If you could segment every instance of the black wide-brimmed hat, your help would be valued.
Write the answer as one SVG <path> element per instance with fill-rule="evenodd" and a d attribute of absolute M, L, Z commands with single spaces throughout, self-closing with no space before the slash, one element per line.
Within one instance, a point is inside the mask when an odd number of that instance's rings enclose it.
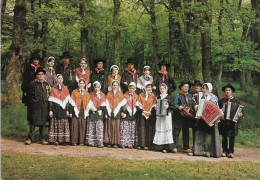
<path fill-rule="evenodd" d="M 39 51 L 37 50 L 33 52 L 32 52 L 30 57 L 30 61 L 35 60 L 33 59 L 38 59 L 40 62 L 42 59 L 39 54 Z"/>
<path fill-rule="evenodd" d="M 99 62 L 103 62 L 104 65 L 106 62 L 106 60 L 101 58 L 99 58 L 93 61 L 95 62 L 93 62 L 96 66 Z"/>
<path fill-rule="evenodd" d="M 180 82 L 182 83 L 179 85 L 179 89 L 181 90 L 181 88 L 184 84 L 188 84 L 190 89 L 191 84 L 190 81 L 186 80 L 184 80 Z"/>
<path fill-rule="evenodd" d="M 235 88 L 230 84 L 228 84 L 222 88 L 222 90 L 224 93 L 226 88 L 229 88 L 233 91 L 231 92 L 235 92 Z"/>
<path fill-rule="evenodd" d="M 62 56 L 59 57 L 63 58 L 72 58 L 72 56 L 71 56 L 69 51 L 64 51 L 66 52 L 63 52 Z"/>
<path fill-rule="evenodd" d="M 202 86 L 202 82 L 201 84 L 200 80 L 194 80 L 194 83 L 191 85 L 196 86 L 197 85 Z"/>
<path fill-rule="evenodd" d="M 44 72 L 42 73 L 46 74 L 46 72 L 42 67 L 38 67 L 35 73 L 34 72 L 35 77 L 39 72 Z"/>
<path fill-rule="evenodd" d="M 167 67 L 169 67 L 171 65 L 167 63 L 168 62 L 164 60 L 159 63 L 158 64 L 159 66 L 164 65 Z"/>
<path fill-rule="evenodd" d="M 126 64 L 130 64 L 128 63 L 132 64 L 136 64 L 136 63 L 133 58 L 128 58 L 126 62 Z"/>

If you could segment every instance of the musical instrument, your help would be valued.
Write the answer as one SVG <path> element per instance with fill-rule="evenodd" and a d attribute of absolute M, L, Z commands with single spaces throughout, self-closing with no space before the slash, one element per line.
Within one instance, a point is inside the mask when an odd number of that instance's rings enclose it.
<path fill-rule="evenodd" d="M 197 92 L 199 93 L 195 93 L 193 96 L 196 103 L 197 104 L 199 104 L 201 99 L 203 95 L 203 92 Z"/>
<path fill-rule="evenodd" d="M 216 121 L 224 116 L 223 112 L 213 103 L 210 101 L 203 99 L 201 99 L 198 110 L 196 114 L 196 118 L 200 118 L 200 117 L 211 127 L 213 126 Z"/>
<path fill-rule="evenodd" d="M 237 123 L 238 118 L 239 120 L 238 114 L 242 112 L 244 106 L 236 103 L 228 102 L 226 103 L 224 103 L 223 106 L 222 110 L 225 115 L 224 114 L 224 119 L 226 120 L 230 120 L 236 123 Z"/>
<path fill-rule="evenodd" d="M 158 99 L 157 102 L 157 108 L 156 115 L 159 116 L 166 116 L 168 115 L 167 111 L 168 113 L 167 109 L 164 108 L 165 105 L 169 104 L 167 99 Z"/>

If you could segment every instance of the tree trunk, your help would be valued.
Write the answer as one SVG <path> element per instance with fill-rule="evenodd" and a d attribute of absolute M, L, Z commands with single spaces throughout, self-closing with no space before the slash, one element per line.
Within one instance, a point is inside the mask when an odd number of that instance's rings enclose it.
<path fill-rule="evenodd" d="M 201 25 L 203 29 L 201 33 L 202 51 L 202 70 L 204 81 L 205 82 L 210 82 L 215 83 L 213 82 L 212 81 L 212 73 L 211 75 L 212 69 L 211 70 L 212 65 L 211 48 L 211 36 L 210 29 L 212 21 L 212 17 L 211 16 L 207 11 L 207 6 L 208 8 L 207 1 L 205 0 L 200 0 L 198 1 L 202 3 L 202 7 L 204 7 L 203 16 L 204 14 L 204 19 L 201 20 Z"/>
<path fill-rule="evenodd" d="M 240 88 L 241 91 L 246 91 L 246 80 L 245 71 L 243 70 L 239 72 L 239 76 Z"/>
<path fill-rule="evenodd" d="M 172 67 L 170 72 L 172 77 L 175 77 L 175 73 L 174 68 L 176 63 L 175 60 L 174 55 L 175 51 L 174 46 L 174 31 L 173 33 L 174 25 L 174 14 L 173 10 L 170 10 L 169 8 L 169 58 L 170 64 L 174 67 Z"/>
<path fill-rule="evenodd" d="M 153 62 L 154 62 L 151 67 L 152 69 L 156 69 L 159 61 L 158 50 L 158 43 L 159 41 L 158 32 L 156 20 L 155 7 L 155 0 L 150 0 L 149 3 L 150 4 L 147 4 L 149 2 L 141 0 L 143 6 L 147 12 L 150 16 L 150 19 L 152 31 L 152 36 L 153 54 Z M 149 9 L 148 6 L 148 5 L 149 5 Z"/>
<path fill-rule="evenodd" d="M 258 92 L 258 100 L 256 106 L 257 109 L 260 109 L 260 73 L 258 73 L 258 81 L 259 79 L 258 84 L 259 87 Z"/>
<path fill-rule="evenodd" d="M 251 72 L 253 72 L 251 70 L 247 70 L 246 73 L 246 79 L 247 89 L 246 89 L 248 94 L 251 96 L 253 96 L 253 85 Z"/>
<path fill-rule="evenodd" d="M 1 3 L 1 27 L 3 27 L 3 21 L 5 13 L 6 5 L 7 0 L 2 0 Z"/>
<path fill-rule="evenodd" d="M 81 56 L 85 58 L 89 59 L 89 42 L 88 33 L 88 29 L 85 24 L 86 24 L 88 16 L 87 11 L 87 4 L 86 0 L 82 0 L 80 4 L 80 12 L 82 24 L 80 25 L 82 26 L 81 29 Z M 88 66 L 90 67 L 91 64 L 88 60 Z"/>
<path fill-rule="evenodd" d="M 120 0 L 113 0 L 114 4 L 114 12 L 113 23 L 115 35 L 114 36 L 114 63 L 118 65 L 119 67 L 120 65 L 120 32 L 121 34 L 120 25 Z"/>
<path fill-rule="evenodd" d="M 199 28 L 200 27 L 195 27 L 194 30 L 194 50 L 195 66 L 195 75 L 196 79 L 201 81 L 201 82 L 203 81 L 202 68 L 202 57 L 201 40 L 201 32 Z"/>
<path fill-rule="evenodd" d="M 44 65 L 48 64 L 47 63 L 47 49 L 48 45 L 47 47 L 48 30 L 48 19 L 44 17 L 43 16 L 42 25 L 42 43 L 43 47 L 42 52 L 42 58 L 44 61 Z M 49 0 L 46 0 L 45 2 L 45 6 L 48 6 Z"/>
<path fill-rule="evenodd" d="M 33 42 L 34 43 L 36 43 L 38 39 L 39 35 L 39 25 L 37 21 L 35 19 L 34 27 Z M 35 8 L 37 4 L 36 0 L 31 0 L 31 10 L 34 15 L 35 12 Z M 39 2 L 39 7 L 41 3 L 42 2 Z"/>
<path fill-rule="evenodd" d="M 15 3 L 13 21 L 14 25 L 13 34 L 13 38 L 11 47 L 11 54 L 12 54 L 8 67 L 6 82 L 5 99 L 4 99 L 7 105 L 16 105 L 21 104 L 21 101 L 19 95 L 19 82 L 22 69 L 23 51 L 24 44 L 25 40 L 26 16 L 27 11 L 26 8 L 26 0 L 16 0 Z"/>
<path fill-rule="evenodd" d="M 182 62 L 182 66 L 184 67 L 183 72 L 185 76 L 185 79 L 190 80 L 194 79 L 195 75 L 194 67 L 191 65 L 193 64 L 192 61 L 186 39 L 182 32 L 180 22 L 173 17 L 174 26 L 172 26 L 173 28 L 173 34 L 178 44 L 179 45 L 175 48 L 179 49 L 179 54 L 181 54 Z M 177 1 L 170 1 L 169 4 L 169 10 L 177 14 L 179 9 L 181 8 L 181 2 Z"/>

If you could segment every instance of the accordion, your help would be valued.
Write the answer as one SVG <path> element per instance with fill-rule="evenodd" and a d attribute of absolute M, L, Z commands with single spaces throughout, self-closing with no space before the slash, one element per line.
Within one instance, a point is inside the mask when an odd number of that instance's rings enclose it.
<path fill-rule="evenodd" d="M 196 114 L 196 118 L 200 118 L 200 117 L 211 127 L 213 126 L 216 121 L 224 116 L 223 112 L 213 103 L 207 100 L 203 99 L 201 99 L 198 109 L 197 113 Z"/>
<path fill-rule="evenodd" d="M 157 108 L 156 115 L 159 116 L 167 116 L 168 114 L 168 110 L 163 107 L 168 104 L 168 100 L 166 99 L 158 99 L 157 102 Z"/>
<path fill-rule="evenodd" d="M 199 104 L 201 99 L 203 95 L 203 92 L 197 92 L 199 93 L 195 93 L 193 96 L 194 100 L 195 100 L 196 104 Z"/>
<path fill-rule="evenodd" d="M 238 118 L 239 119 L 238 115 L 241 111 L 242 112 L 244 106 L 241 105 L 236 103 L 228 102 L 226 103 L 224 103 L 223 106 L 222 110 L 224 114 L 224 119 L 226 120 L 230 120 L 236 123 L 237 123 Z"/>

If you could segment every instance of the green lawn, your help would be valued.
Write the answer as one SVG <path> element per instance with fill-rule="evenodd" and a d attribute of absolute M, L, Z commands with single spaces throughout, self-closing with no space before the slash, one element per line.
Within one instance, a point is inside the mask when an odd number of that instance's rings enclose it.
<path fill-rule="evenodd" d="M 208 179 L 260 179 L 260 164 L 249 163 L 245 162 L 212 162 L 198 161 L 194 162 L 170 160 L 137 161 L 122 159 L 124 160 L 115 159 L 107 157 L 93 158 L 72 157 L 56 156 L 28 155 L 24 154 L 2 154 L 2 178 L 5 179 L 79 179 Z"/>

